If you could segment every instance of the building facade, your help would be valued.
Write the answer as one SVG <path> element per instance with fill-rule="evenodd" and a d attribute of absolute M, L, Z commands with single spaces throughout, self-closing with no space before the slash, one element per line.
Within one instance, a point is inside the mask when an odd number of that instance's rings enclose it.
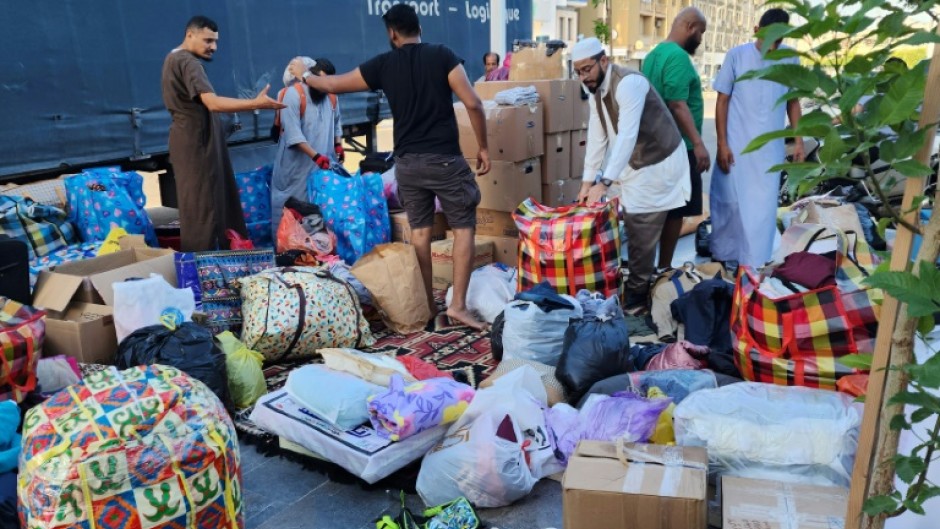
<path fill-rule="evenodd" d="M 668 36 L 674 17 L 685 7 L 694 6 L 702 10 L 709 24 L 702 43 L 693 60 L 708 88 L 723 60 L 725 52 L 732 47 L 751 39 L 762 9 L 763 0 L 607 0 L 596 7 L 589 0 L 584 7 L 578 8 L 578 35 L 582 37 L 595 36 L 595 20 L 607 20 L 611 30 L 610 54 L 616 62 L 638 68 L 649 51 Z"/>

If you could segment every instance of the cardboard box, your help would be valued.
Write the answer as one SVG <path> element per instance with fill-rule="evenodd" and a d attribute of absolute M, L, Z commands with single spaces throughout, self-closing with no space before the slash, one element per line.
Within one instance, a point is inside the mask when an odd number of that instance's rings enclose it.
<path fill-rule="evenodd" d="M 484 101 L 484 113 L 486 118 L 487 140 L 491 161 L 507 161 L 512 162 L 521 161 L 542 155 L 544 149 L 543 140 L 544 130 L 542 104 L 515 106 L 501 106 L 492 101 Z M 479 151 L 479 146 L 466 109 L 462 103 L 455 103 L 454 108 L 458 125 L 460 148 L 465 157 L 471 158 L 476 157 Z"/>
<path fill-rule="evenodd" d="M 76 302 L 71 301 L 82 288 L 84 277 L 44 273 L 39 276 L 36 290 L 37 294 L 34 304 L 47 310 L 44 356 L 68 355 L 83 363 L 113 364 L 117 349 L 117 341 L 112 308 L 104 305 Z"/>
<path fill-rule="evenodd" d="M 541 164 L 538 157 L 521 162 L 492 162 L 490 172 L 477 178 L 481 194 L 481 201 L 478 206 L 482 208 L 506 212 L 513 212 L 521 202 L 530 197 L 541 202 Z M 467 160 L 474 168 L 477 160 Z"/>
<path fill-rule="evenodd" d="M 511 212 L 497 211 L 478 207 L 476 216 L 477 218 L 476 235 L 480 235 L 500 237 L 518 238 L 519 233 Z"/>
<path fill-rule="evenodd" d="M 145 278 L 152 273 L 159 273 L 172 285 L 177 285 L 173 251 L 138 247 L 82 261 L 66 263 L 40 273 L 35 290 L 34 305 L 44 308 L 48 311 L 44 352 L 46 356 L 64 354 L 73 357 L 82 362 L 108 364 L 113 363 L 117 347 L 116 333 L 113 320 L 113 283 L 136 277 Z"/>
<path fill-rule="evenodd" d="M 488 242 L 492 242 L 494 246 L 494 261 L 501 263 L 514 268 L 518 267 L 519 241 L 518 237 L 501 237 L 495 236 L 477 235 L 475 240 Z"/>
<path fill-rule="evenodd" d="M 571 133 L 566 131 L 561 133 L 545 134 L 544 149 L 545 154 L 542 161 L 542 183 L 545 184 L 558 180 L 570 178 L 571 160 L 571 140 L 570 142 Z"/>
<path fill-rule="evenodd" d="M 590 105 L 594 104 L 590 94 L 583 89 L 583 85 L 579 81 L 571 86 L 571 92 L 569 96 L 573 102 L 573 111 L 572 130 L 587 130 L 590 118 Z"/>
<path fill-rule="evenodd" d="M 576 202 L 581 185 L 580 181 L 568 179 L 562 179 L 542 185 L 542 203 L 548 206 L 556 207 L 561 206 L 569 206 Z"/>
<path fill-rule="evenodd" d="M 433 287 L 437 289 L 447 289 L 453 282 L 453 239 L 446 239 L 432 243 L 431 248 Z M 473 270 L 494 262 L 495 254 L 494 244 L 489 241 L 475 240 L 475 256 L 473 262 Z"/>
<path fill-rule="evenodd" d="M 577 180 L 582 180 L 584 170 L 584 166 L 586 154 L 587 138 L 587 130 L 576 130 L 571 132 L 571 142 L 570 153 L 571 165 L 570 178 Z"/>
<path fill-rule="evenodd" d="M 618 451 L 615 443 L 581 441 L 570 459 L 563 481 L 563 516 L 565 529 L 612 529 L 631 528 L 654 529 L 703 529 L 707 528 L 706 487 L 708 460 L 705 449 L 700 447 L 680 447 L 627 443 L 624 448 L 625 464 L 618 459 Z"/>
<path fill-rule="evenodd" d="M 411 243 L 411 230 L 406 212 L 402 211 L 391 211 L 390 215 L 392 230 L 392 241 L 396 242 Z M 445 216 L 441 213 L 435 213 L 434 218 L 434 223 L 432 227 L 431 240 L 434 241 L 445 239 L 448 228 Z"/>
<path fill-rule="evenodd" d="M 513 81 L 520 81 L 554 79 L 561 79 L 564 75 L 564 63 L 561 51 L 556 51 L 552 56 L 547 56 L 545 44 L 537 47 L 529 47 L 521 49 L 513 54 L 508 77 Z"/>
<path fill-rule="evenodd" d="M 44 292 L 37 283 L 36 303 L 40 305 L 42 301 L 51 302 L 50 297 L 88 303 L 114 305 L 112 284 L 132 278 L 147 278 L 152 273 L 161 274 L 172 286 L 177 284 L 173 250 L 148 248 L 132 248 L 85 260 L 65 263 L 40 273 L 40 277 L 51 274 L 82 277 L 81 288 L 75 292 L 59 293 L 51 291 Z"/>
<path fill-rule="evenodd" d="M 550 80 L 528 81 L 521 82 L 509 81 L 478 82 L 473 87 L 482 100 L 493 100 L 498 92 L 513 88 L 534 86 L 543 105 L 544 133 L 555 133 L 568 131 L 573 129 L 575 124 L 575 109 L 572 97 L 580 88 L 580 80 Z"/>
<path fill-rule="evenodd" d="M 723 528 L 728 529 L 830 529 L 843 527 L 849 490 L 847 488 L 803 485 L 724 476 L 722 480 L 722 498 Z"/>

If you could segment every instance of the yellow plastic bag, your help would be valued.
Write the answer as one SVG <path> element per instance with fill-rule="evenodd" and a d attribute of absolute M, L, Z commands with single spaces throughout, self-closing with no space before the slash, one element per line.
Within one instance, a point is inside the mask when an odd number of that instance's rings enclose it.
<path fill-rule="evenodd" d="M 267 388 L 263 373 L 262 366 L 264 358 L 262 354 L 256 351 L 249 349 L 230 332 L 230 330 L 215 336 L 221 348 L 226 355 L 226 365 L 228 385 L 230 397 L 235 407 L 241 409 L 250 407 L 262 396 L 267 393 Z"/>
<path fill-rule="evenodd" d="M 106 238 L 103 242 L 100 248 L 96 254 L 96 256 L 100 256 L 113 253 L 121 250 L 120 242 L 119 242 L 122 237 L 128 235 L 125 229 L 114 224 L 112 224 Z"/>
<path fill-rule="evenodd" d="M 675 435 L 673 425 L 673 413 L 676 406 L 671 402 L 668 407 L 662 412 L 658 420 L 653 434 L 650 439 L 650 443 L 664 445 L 675 445 Z M 652 399 L 667 398 L 667 396 L 656 386 L 648 388 L 647 398 Z"/>

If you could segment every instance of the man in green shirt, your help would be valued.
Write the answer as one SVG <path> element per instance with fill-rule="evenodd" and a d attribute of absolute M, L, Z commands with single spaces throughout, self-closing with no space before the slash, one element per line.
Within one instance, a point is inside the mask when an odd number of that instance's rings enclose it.
<path fill-rule="evenodd" d="M 691 56 L 700 45 L 707 25 L 704 15 L 696 7 L 689 7 L 680 11 L 673 23 L 669 36 L 649 53 L 643 61 L 642 72 L 668 106 L 682 134 L 689 156 L 692 195 L 686 205 L 669 212 L 660 240 L 659 269 L 672 267 L 672 260 L 681 230 L 683 218 L 701 215 L 703 206 L 702 173 L 710 168 L 710 156 L 704 144 L 701 134 L 704 110 L 701 80 L 691 60 Z"/>

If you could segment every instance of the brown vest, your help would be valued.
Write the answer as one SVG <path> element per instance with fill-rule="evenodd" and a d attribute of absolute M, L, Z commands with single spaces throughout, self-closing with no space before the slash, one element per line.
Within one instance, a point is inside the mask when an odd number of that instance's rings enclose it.
<path fill-rule="evenodd" d="M 654 88 L 650 85 L 646 98 L 640 122 L 636 145 L 630 158 L 629 164 L 634 170 L 660 163 L 673 153 L 682 141 L 682 137 L 671 113 Z M 601 98 L 599 88 L 594 97 L 596 107 L 604 132 L 609 136 L 607 124 L 601 106 L 601 99 L 612 121 L 614 135 L 618 132 L 619 105 L 615 96 L 619 83 L 629 75 L 642 75 L 639 71 L 612 63 L 610 70 L 610 79 L 607 94 Z"/>

